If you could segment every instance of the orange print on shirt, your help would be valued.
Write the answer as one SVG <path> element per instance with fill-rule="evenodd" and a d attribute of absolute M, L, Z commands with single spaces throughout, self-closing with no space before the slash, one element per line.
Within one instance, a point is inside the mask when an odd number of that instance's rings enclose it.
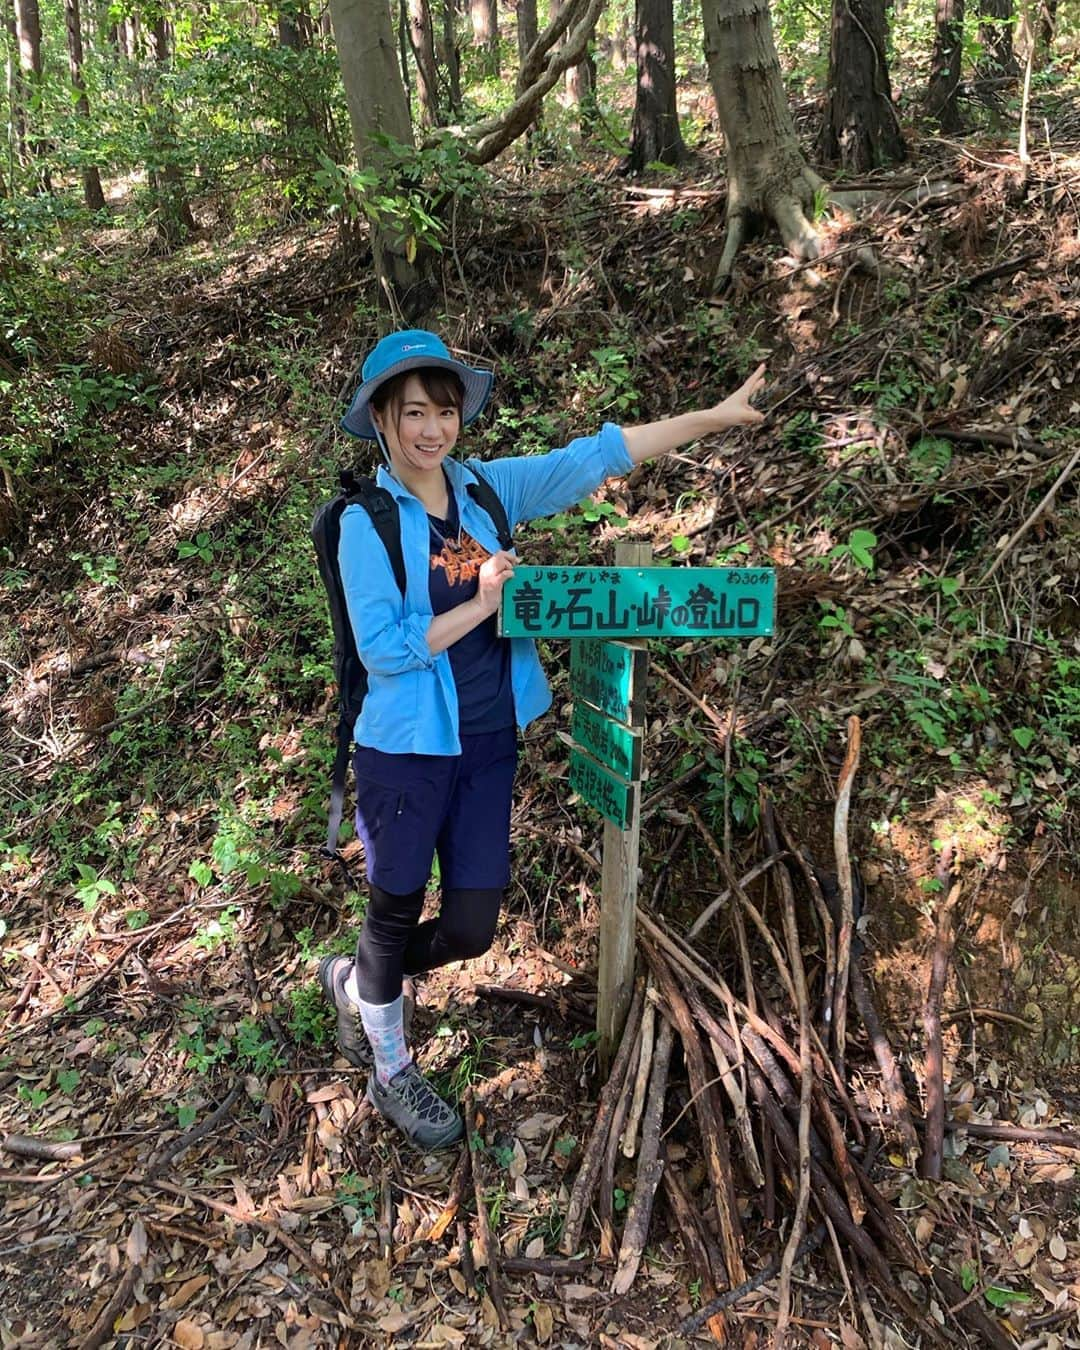
<path fill-rule="evenodd" d="M 449 541 L 445 542 L 440 553 L 431 555 L 431 570 L 442 568 L 446 573 L 448 585 L 453 586 L 464 584 L 477 576 L 482 565 L 491 555 L 480 544 L 467 534 L 462 534 L 460 547 L 456 547 Z"/>

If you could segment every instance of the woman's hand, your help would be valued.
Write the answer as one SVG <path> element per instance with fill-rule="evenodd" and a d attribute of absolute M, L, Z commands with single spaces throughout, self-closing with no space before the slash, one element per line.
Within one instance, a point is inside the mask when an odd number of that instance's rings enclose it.
<path fill-rule="evenodd" d="M 498 611 L 503 585 L 513 575 L 516 561 L 513 555 L 503 550 L 499 550 L 488 558 L 481 566 L 478 575 L 478 590 L 474 601 L 482 610 L 485 618 Z"/>
<path fill-rule="evenodd" d="M 761 424 L 765 419 L 765 414 L 752 406 L 751 400 L 764 387 L 766 366 L 763 362 L 742 385 L 712 410 L 718 424 L 718 429 L 724 429 L 740 426 Z"/>

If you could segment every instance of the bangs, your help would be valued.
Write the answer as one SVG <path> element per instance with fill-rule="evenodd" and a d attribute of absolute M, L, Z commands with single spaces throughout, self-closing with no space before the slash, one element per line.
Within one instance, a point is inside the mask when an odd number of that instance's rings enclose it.
<path fill-rule="evenodd" d="M 389 407 L 399 415 L 404 396 L 404 389 L 408 379 L 414 376 L 418 378 L 428 398 L 439 408 L 454 408 L 461 416 L 464 402 L 464 385 L 457 373 L 437 367 L 419 367 L 394 377 L 378 388 L 371 396 L 371 406 L 381 413 Z"/>

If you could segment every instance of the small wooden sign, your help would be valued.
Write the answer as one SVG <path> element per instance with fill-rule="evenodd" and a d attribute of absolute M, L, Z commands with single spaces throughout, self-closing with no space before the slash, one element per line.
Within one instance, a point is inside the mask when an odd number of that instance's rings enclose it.
<path fill-rule="evenodd" d="M 499 622 L 501 635 L 556 638 L 653 637 L 683 638 L 704 636 L 742 638 L 774 633 L 775 571 L 770 568 L 685 568 L 681 567 L 541 568 L 520 566 L 503 588 Z"/>
<path fill-rule="evenodd" d="M 648 653 L 642 648 L 619 643 L 585 640 L 571 643 L 570 687 L 574 698 L 583 700 L 612 718 L 629 725 L 639 725 L 644 719 L 644 693 Z"/>
<path fill-rule="evenodd" d="M 580 795 L 585 801 L 619 829 L 625 831 L 637 817 L 639 787 L 638 783 L 629 783 L 614 774 L 575 746 L 570 752 L 569 782 L 572 789 Z"/>
<path fill-rule="evenodd" d="M 571 732 L 573 740 L 593 757 L 622 779 L 635 780 L 640 779 L 642 756 L 642 733 L 625 726 L 583 704 L 576 704 L 573 709 Z"/>

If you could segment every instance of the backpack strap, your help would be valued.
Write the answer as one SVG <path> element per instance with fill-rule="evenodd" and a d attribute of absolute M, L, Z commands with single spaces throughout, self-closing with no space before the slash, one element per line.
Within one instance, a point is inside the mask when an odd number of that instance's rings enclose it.
<path fill-rule="evenodd" d="M 349 471 L 343 471 L 341 477 L 343 489 L 346 494 L 345 505 L 359 504 L 366 511 L 388 555 L 398 589 L 404 597 L 406 590 L 406 575 L 404 558 L 401 543 L 398 505 L 391 493 L 377 484 L 373 479 L 363 476 L 355 476 Z"/>
<path fill-rule="evenodd" d="M 512 534 L 504 506 L 494 489 L 476 466 L 472 463 L 471 468 L 477 480 L 468 484 L 467 489 L 470 496 L 492 519 L 501 550 L 510 551 L 513 547 Z"/>

